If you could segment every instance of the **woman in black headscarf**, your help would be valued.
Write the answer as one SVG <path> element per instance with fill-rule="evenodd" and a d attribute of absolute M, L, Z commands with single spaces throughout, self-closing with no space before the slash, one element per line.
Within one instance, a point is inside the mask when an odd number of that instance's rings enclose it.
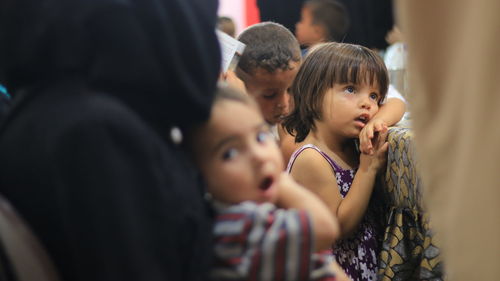
<path fill-rule="evenodd" d="M 64 280 L 202 280 L 209 265 L 211 223 L 209 213 L 202 198 L 203 191 L 194 169 L 178 146 L 180 132 L 208 116 L 219 68 L 220 53 L 214 32 L 217 0 L 1 0 L 0 8 L 0 80 L 4 81 L 13 97 L 13 107 L 0 129 L 0 192 L 6 196 L 32 227 L 45 246 Z M 169 135 L 177 131 L 175 142 Z"/>

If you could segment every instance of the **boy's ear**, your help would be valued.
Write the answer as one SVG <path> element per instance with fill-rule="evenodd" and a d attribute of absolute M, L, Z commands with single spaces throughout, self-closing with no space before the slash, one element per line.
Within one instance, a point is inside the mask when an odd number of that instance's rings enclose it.
<path fill-rule="evenodd" d="M 246 87 L 247 82 L 250 77 L 250 74 L 244 71 L 239 67 L 236 67 L 234 71 L 234 72 L 239 79 L 242 80 Z"/>
<path fill-rule="evenodd" d="M 318 24 L 314 24 L 316 25 L 313 25 L 313 30 L 316 36 L 321 42 L 326 42 L 328 37 L 326 33 L 326 28 L 322 25 Z"/>

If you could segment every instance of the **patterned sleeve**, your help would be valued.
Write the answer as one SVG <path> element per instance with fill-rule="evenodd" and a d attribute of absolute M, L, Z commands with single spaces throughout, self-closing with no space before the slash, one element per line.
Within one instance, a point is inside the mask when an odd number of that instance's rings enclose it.
<path fill-rule="evenodd" d="M 291 281 L 310 280 L 335 280 L 322 278 L 326 276 L 334 276 L 324 263 L 324 259 L 312 255 L 313 243 L 312 239 L 310 218 L 305 211 L 277 209 L 273 204 L 257 204 L 250 202 L 245 202 L 225 209 L 218 216 L 214 227 L 215 249 L 215 262 L 211 272 L 211 280 L 250 280 L 254 281 L 275 280 Z"/>

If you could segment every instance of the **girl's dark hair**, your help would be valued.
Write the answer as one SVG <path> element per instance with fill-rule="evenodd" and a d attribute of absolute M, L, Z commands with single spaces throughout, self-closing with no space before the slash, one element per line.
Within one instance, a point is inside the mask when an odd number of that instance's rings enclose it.
<path fill-rule="evenodd" d="M 300 142 L 304 140 L 311 130 L 315 130 L 314 121 L 322 119 L 322 105 L 325 92 L 336 84 L 346 84 L 350 83 L 355 84 L 366 83 L 370 85 L 377 83 L 382 96 L 380 101 L 384 100 L 388 87 L 388 77 L 387 70 L 380 56 L 373 51 L 365 47 L 352 44 L 330 42 L 318 45 L 312 48 L 306 57 L 292 85 L 290 90 L 294 100 L 295 107 L 291 113 L 285 119 L 283 124 L 287 132 L 295 136 L 295 141 Z"/>

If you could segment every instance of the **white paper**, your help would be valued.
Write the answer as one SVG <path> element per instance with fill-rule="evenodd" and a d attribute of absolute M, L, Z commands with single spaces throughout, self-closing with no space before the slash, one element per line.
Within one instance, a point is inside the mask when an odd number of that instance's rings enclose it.
<path fill-rule="evenodd" d="M 246 46 L 246 45 L 239 41 L 224 33 L 219 30 L 215 30 L 217 35 L 221 49 L 222 61 L 222 72 L 224 73 L 228 71 L 229 69 L 233 70 L 237 63 Z"/>

